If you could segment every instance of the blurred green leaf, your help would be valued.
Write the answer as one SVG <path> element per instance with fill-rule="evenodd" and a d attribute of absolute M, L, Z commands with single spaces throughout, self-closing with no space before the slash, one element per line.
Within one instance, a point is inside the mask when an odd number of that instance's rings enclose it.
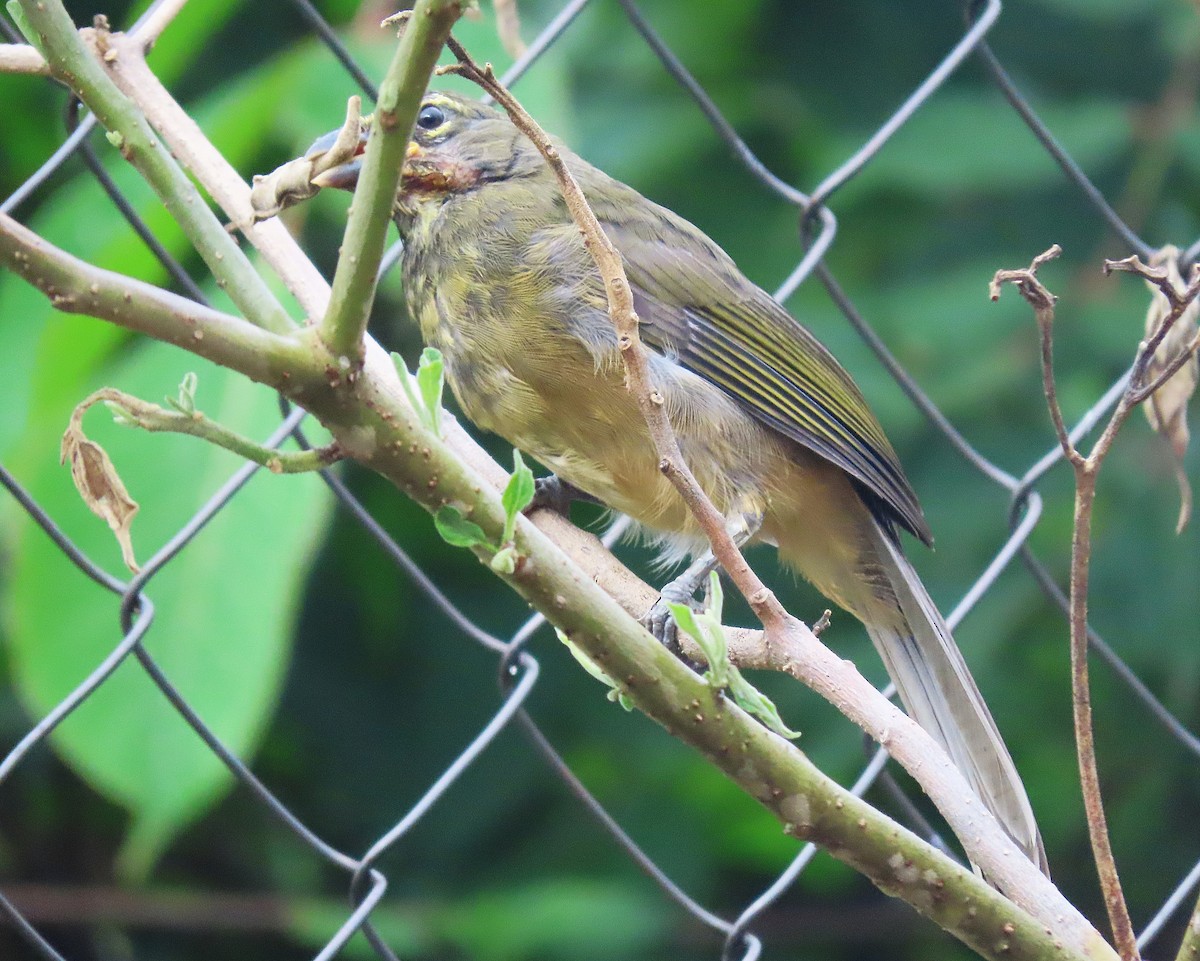
<path fill-rule="evenodd" d="M 995 91 L 950 89 L 937 92 L 874 158 L 857 184 L 908 190 L 944 200 L 967 191 L 998 195 L 1039 186 L 1059 185 L 1062 171 L 1002 97 Z M 1094 177 L 1130 150 L 1131 119 L 1125 105 L 1116 101 L 1079 99 L 1070 103 L 1033 97 L 1035 111 L 1078 163 Z M 860 135 L 839 144 L 829 158 L 831 166 L 851 155 L 861 143 Z"/>
<path fill-rule="evenodd" d="M 512 961 L 543 957 L 581 961 L 637 956 L 646 951 L 664 936 L 667 928 L 666 900 L 645 897 L 625 879 L 610 882 L 602 879 L 560 876 L 543 882 L 509 886 L 483 894 L 445 913 L 443 937 L 474 961 Z"/>
<path fill-rule="evenodd" d="M 304 475 L 279 479 L 264 470 L 147 586 L 157 614 L 145 644 L 191 706 L 237 755 L 250 757 L 273 708 L 288 657 L 292 627 L 314 545 L 328 519 L 329 496 L 317 477 Z M 54 732 L 54 749 L 95 788 L 123 806 L 132 814 L 119 865 L 127 877 L 143 877 L 170 839 L 232 784 L 228 772 L 135 664 L 126 663 Z M 8 606 L 13 677 L 31 716 L 43 716 L 98 663 L 120 640 L 117 598 L 88 583 L 30 520 L 17 524 Z M 88 427 L 115 459 L 143 508 L 134 526 L 145 556 L 164 543 L 239 466 L 237 457 L 193 438 L 120 429 L 99 413 Z M 265 436 L 278 422 L 278 410 L 271 393 L 241 377 L 162 344 L 145 343 L 98 375 L 111 384 L 141 396 L 154 396 L 199 369 L 210 415 L 251 436 Z M 102 565 L 120 571 L 111 537 L 102 523 L 87 514 L 57 457 L 57 435 L 48 431 L 30 441 L 23 482 L 75 542 Z"/>

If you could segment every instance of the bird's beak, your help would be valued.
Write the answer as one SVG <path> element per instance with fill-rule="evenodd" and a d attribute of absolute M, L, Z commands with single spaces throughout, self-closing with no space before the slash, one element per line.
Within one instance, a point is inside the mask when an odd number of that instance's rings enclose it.
<path fill-rule="evenodd" d="M 362 166 L 362 159 L 369 133 L 365 131 L 360 137 L 356 153 L 353 159 L 320 172 L 311 178 L 311 183 L 320 188 L 335 188 L 354 191 Z M 318 157 L 333 147 L 340 132 L 336 130 L 323 136 L 314 142 L 306 152 L 305 157 L 310 159 Z M 405 157 L 405 166 L 424 155 L 423 149 L 414 142 L 410 142 L 407 147 Z"/>
<path fill-rule="evenodd" d="M 365 130 L 360 135 L 353 159 L 334 166 L 320 172 L 311 178 L 311 183 L 320 188 L 335 188 L 353 191 L 356 186 L 362 163 L 362 156 L 370 132 Z M 332 149 L 342 131 L 334 130 L 319 138 L 309 147 L 305 154 L 306 159 L 314 160 Z"/>

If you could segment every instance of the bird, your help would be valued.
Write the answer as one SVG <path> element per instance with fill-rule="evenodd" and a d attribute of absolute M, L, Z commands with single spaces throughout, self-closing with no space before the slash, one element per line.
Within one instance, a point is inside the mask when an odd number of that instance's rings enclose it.
<path fill-rule="evenodd" d="M 1043 842 L 1021 778 L 952 634 L 901 547 L 901 530 L 930 546 L 931 531 L 892 446 L 853 379 L 811 332 L 740 271 L 732 259 L 699 228 L 591 165 L 556 140 L 556 146 L 625 265 L 651 376 L 687 464 L 741 541 L 773 543 L 782 562 L 864 624 L 910 716 L 941 744 L 978 796 L 1028 858 L 1048 874 Z M 603 284 L 548 165 L 531 141 L 499 109 L 456 94 L 431 89 L 419 106 L 392 215 L 403 241 L 402 270 L 405 299 L 427 345 L 441 351 L 447 381 L 464 414 L 481 429 L 494 432 L 553 471 L 568 492 L 576 491 L 634 519 L 669 562 L 702 557 L 708 541 L 662 470 L 638 405 L 628 388 Z M 354 189 L 362 162 L 361 155 L 312 178 L 315 186 Z M 333 145 L 335 131 L 313 144 L 310 157 Z"/>

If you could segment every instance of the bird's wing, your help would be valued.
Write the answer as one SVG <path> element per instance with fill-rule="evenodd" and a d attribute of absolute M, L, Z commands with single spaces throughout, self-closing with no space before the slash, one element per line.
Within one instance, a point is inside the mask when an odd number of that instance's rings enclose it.
<path fill-rule="evenodd" d="M 930 544 L 931 535 L 916 497 L 885 434 L 850 376 L 822 344 L 771 297 L 745 278 L 726 254 L 703 234 L 676 215 L 643 199 L 593 190 L 593 207 L 615 245 L 622 253 L 645 343 L 722 388 L 761 422 L 833 462 L 857 480 L 870 505 Z"/>

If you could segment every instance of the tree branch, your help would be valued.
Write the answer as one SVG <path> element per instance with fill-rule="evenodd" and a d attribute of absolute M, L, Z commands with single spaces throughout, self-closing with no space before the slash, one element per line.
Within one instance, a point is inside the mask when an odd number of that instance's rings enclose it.
<path fill-rule="evenodd" d="M 262 445 L 212 420 L 197 410 L 170 410 L 113 388 L 103 388 L 90 395 L 75 408 L 81 413 L 97 403 L 104 403 L 118 422 L 152 432 L 163 432 L 183 434 L 199 438 L 259 465 L 276 474 L 302 473 L 322 470 L 341 459 L 342 455 L 336 444 L 298 451 L 286 452 Z"/>
<path fill-rule="evenodd" d="M 89 264 L 57 248 L 7 215 L 0 214 L 0 263 L 44 293 L 58 310 L 101 318 L 183 348 L 222 365 L 239 370 L 253 379 L 277 389 L 302 387 L 304 382 L 295 378 L 311 364 L 311 353 L 298 338 L 271 333 L 234 317 L 146 283 Z"/>

